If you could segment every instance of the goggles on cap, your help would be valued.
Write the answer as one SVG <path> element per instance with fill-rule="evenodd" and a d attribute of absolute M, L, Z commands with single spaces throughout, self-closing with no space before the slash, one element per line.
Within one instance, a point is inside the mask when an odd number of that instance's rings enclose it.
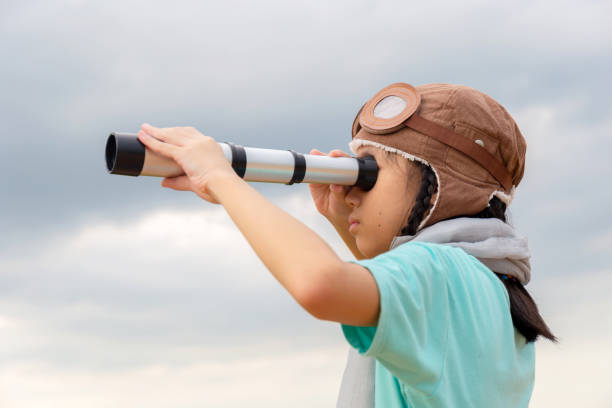
<path fill-rule="evenodd" d="M 376 135 L 384 135 L 393 133 L 405 126 L 434 139 L 463 153 L 484 168 L 508 191 L 512 188 L 512 177 L 503 164 L 483 147 L 476 143 L 450 130 L 424 118 L 417 114 L 421 101 L 418 91 L 411 85 L 404 83 L 395 83 L 384 88 L 380 91 L 363 106 L 355 118 L 352 129 L 352 138 L 362 128 L 369 133 Z"/>

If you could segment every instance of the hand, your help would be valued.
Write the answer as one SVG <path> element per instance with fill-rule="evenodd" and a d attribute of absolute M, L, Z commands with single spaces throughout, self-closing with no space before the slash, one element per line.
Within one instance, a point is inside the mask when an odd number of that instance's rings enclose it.
<path fill-rule="evenodd" d="M 337 228 L 348 229 L 348 218 L 351 212 L 351 208 L 346 204 L 345 197 L 351 187 L 349 186 L 321 184 L 309 184 L 310 192 L 317 210 L 324 216 Z M 348 154 L 340 150 L 333 150 L 329 152 L 329 157 L 351 157 Z M 310 155 L 326 155 L 316 149 L 312 149 Z"/>
<path fill-rule="evenodd" d="M 162 179 L 162 186 L 183 191 L 192 191 L 205 200 L 214 203 L 219 203 L 209 186 L 211 180 L 220 177 L 238 177 L 225 157 L 221 148 L 213 138 L 205 136 L 194 128 L 189 127 L 157 128 L 144 123 L 138 134 L 139 140 L 148 148 L 154 152 L 173 159 L 183 170 L 186 175 Z"/>

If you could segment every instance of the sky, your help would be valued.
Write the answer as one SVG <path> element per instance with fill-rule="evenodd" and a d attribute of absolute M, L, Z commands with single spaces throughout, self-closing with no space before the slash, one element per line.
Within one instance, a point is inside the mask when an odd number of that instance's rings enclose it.
<path fill-rule="evenodd" d="M 526 172 L 511 208 L 512 224 L 530 239 L 533 271 L 529 289 L 560 343 L 537 341 L 536 381 L 531 406 L 609 407 L 612 397 L 608 379 L 612 364 L 611 272 L 612 220 L 609 214 L 612 134 L 612 30 L 609 23 L 612 3 L 606 1 L 424 2 L 388 1 L 221 1 L 44 1 L 0 2 L 0 236 L 0 407 L 237 407 L 334 406 L 348 348 L 337 324 L 319 321 L 304 312 L 270 275 L 220 206 L 205 203 L 193 194 L 159 188 L 159 179 L 107 175 L 103 157 L 105 139 L 111 131 L 135 132 L 144 121 L 159 126 L 193 126 L 218 140 L 256 147 L 298 150 L 347 148 L 351 124 L 359 107 L 382 87 L 394 82 L 423 83 L 442 82 L 469 85 L 490 95 L 507 108 L 522 129 L 528 143 Z M 306 185 L 256 185 L 257 190 L 325 238 L 344 260 L 352 256 L 312 204 Z"/>

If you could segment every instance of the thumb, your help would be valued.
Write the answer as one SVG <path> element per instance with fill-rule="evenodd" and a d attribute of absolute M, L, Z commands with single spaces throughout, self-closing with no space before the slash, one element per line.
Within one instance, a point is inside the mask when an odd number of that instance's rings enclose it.
<path fill-rule="evenodd" d="M 175 190 L 186 191 L 191 191 L 191 184 L 188 177 L 185 175 L 175 177 L 167 178 L 163 178 L 161 185 L 164 187 L 170 188 Z"/>

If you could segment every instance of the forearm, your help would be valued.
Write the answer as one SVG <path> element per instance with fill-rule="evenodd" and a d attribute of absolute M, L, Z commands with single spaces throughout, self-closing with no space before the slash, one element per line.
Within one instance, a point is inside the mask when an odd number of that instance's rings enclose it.
<path fill-rule="evenodd" d="M 309 228 L 273 204 L 244 181 L 235 177 L 226 177 L 212 181 L 210 189 L 267 268 L 286 289 L 299 301 L 300 294 L 309 283 L 317 284 L 332 270 L 343 263 L 325 241 Z"/>
<path fill-rule="evenodd" d="M 300 304 L 315 317 L 356 325 L 376 323 L 379 309 L 378 289 L 372 275 L 362 266 L 352 263 L 342 262 L 329 246 L 312 230 L 271 203 L 237 176 L 227 161 L 219 145 L 213 139 L 203 135 L 193 128 L 158 128 L 144 124 L 138 139 L 154 152 L 171 158 L 182 167 L 186 175 L 164 179 L 161 185 L 178 190 L 191 190 L 205 200 L 223 205 L 232 219 L 266 267 Z"/>

